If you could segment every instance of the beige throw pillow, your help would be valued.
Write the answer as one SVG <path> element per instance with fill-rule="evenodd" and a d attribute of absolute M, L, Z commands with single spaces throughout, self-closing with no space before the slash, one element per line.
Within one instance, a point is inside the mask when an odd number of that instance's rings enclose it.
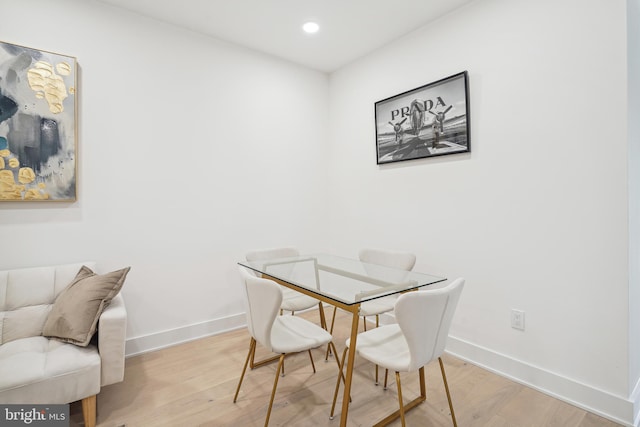
<path fill-rule="evenodd" d="M 43 336 L 75 344 L 79 346 L 86 347 L 96 331 L 98 321 L 101 314 L 122 287 L 130 267 L 98 276 L 89 267 L 83 266 L 74 279 L 58 296 L 54 303 L 43 328 Z"/>

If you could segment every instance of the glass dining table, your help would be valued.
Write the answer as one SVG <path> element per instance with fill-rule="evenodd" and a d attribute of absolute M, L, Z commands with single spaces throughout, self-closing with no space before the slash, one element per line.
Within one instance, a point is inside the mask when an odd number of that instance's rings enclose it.
<path fill-rule="evenodd" d="M 335 306 L 352 314 L 350 337 L 351 341 L 350 349 L 354 349 L 356 344 L 358 329 L 360 305 L 365 302 L 417 289 L 445 281 L 446 278 L 367 263 L 358 260 L 326 254 L 314 254 L 295 257 L 248 262 L 244 261 L 238 264 L 256 272 L 263 277 L 270 279 L 286 287 L 318 299 L 320 304 L 325 303 Z M 355 351 L 349 351 L 346 370 L 340 426 L 346 426 L 355 355 Z M 320 323 L 326 329 L 324 310 L 320 309 Z"/>

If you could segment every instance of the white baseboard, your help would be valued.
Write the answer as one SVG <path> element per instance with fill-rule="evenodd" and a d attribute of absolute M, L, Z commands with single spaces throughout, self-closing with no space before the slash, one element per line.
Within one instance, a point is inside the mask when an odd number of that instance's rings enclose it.
<path fill-rule="evenodd" d="M 125 350 L 126 357 L 133 356 L 157 350 L 193 340 L 223 333 L 246 326 L 246 317 L 244 313 L 240 313 L 235 315 L 203 322 L 152 334 L 127 339 Z"/>
<path fill-rule="evenodd" d="M 623 425 L 630 427 L 638 427 L 637 413 L 634 409 L 634 402 L 624 397 L 615 395 L 557 374 L 523 362 L 463 340 L 450 336 L 447 345 L 447 353 L 487 370 L 537 390 L 541 392 Z M 637 408 L 638 396 L 636 396 L 635 407 Z"/>
<path fill-rule="evenodd" d="M 636 384 L 632 393 L 630 399 L 633 405 L 633 411 L 634 427 L 640 427 L 640 378 Z"/>

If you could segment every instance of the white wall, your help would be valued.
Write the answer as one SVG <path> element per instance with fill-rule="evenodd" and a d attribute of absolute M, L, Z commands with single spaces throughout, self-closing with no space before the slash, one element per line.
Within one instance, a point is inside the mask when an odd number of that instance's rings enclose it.
<path fill-rule="evenodd" d="M 629 165 L 629 217 L 630 251 L 629 260 L 630 264 L 629 321 L 629 358 L 630 362 L 629 373 L 629 391 L 636 406 L 634 412 L 637 418 L 640 413 L 640 122 L 638 118 L 640 114 L 640 0 L 627 0 L 627 34 L 628 86 L 628 113 Z M 640 424 L 640 419 L 635 421 Z"/>
<path fill-rule="evenodd" d="M 488 0 L 475 2 L 342 69 L 330 76 L 331 101 L 330 205 L 341 208 L 332 211 L 332 244 L 346 254 L 355 254 L 361 245 L 413 250 L 419 255 L 415 270 L 468 279 L 453 328 L 449 349 L 461 356 L 625 423 L 632 419 L 629 401 L 628 304 L 629 298 L 626 79 L 626 3 L 622 0 L 556 1 Z M 375 155 L 374 102 L 467 69 L 470 77 L 471 153 L 378 166 Z M 514 308 L 526 311 L 526 330 L 522 332 L 510 328 L 510 310 Z"/>
<path fill-rule="evenodd" d="M 0 208 L 0 233 L 3 242 L 0 269 L 96 259 L 102 272 L 128 265 L 133 266 L 123 290 L 129 310 L 129 354 L 196 334 L 216 331 L 244 323 L 236 264 L 248 249 L 286 244 L 312 250 L 322 237 L 325 183 L 325 144 L 327 133 L 328 76 L 245 49 L 89 1 L 59 0 L 0 0 L 0 10 L 7 19 L 0 28 L 0 40 L 75 56 L 79 65 L 79 194 L 78 203 L 1 203 Z"/>
<path fill-rule="evenodd" d="M 0 40 L 76 56 L 79 63 L 79 201 L 71 204 L 0 204 L 1 269 L 95 259 L 102 271 L 133 265 L 123 291 L 129 308 L 129 354 L 243 323 L 235 263 L 247 249 L 292 244 L 305 251 L 326 249 L 352 257 L 364 245 L 416 251 L 416 270 L 468 279 L 453 329 L 450 350 L 476 363 L 627 424 L 639 410 L 630 408 L 628 396 L 639 376 L 638 315 L 630 301 L 638 300 L 638 238 L 629 241 L 629 232 L 637 229 L 638 125 L 627 121 L 627 69 L 637 74 L 637 54 L 627 65 L 627 43 L 637 51 L 637 25 L 626 34 L 626 8 L 637 11 L 637 0 L 543 0 L 479 0 L 346 67 L 329 77 L 270 57 L 86 0 L 0 0 L 4 20 L 0 30 Z M 464 70 L 470 71 L 472 153 L 379 166 L 375 162 L 373 106 L 375 101 Z M 526 332 L 510 329 L 510 308 L 526 311 Z M 637 116 L 637 78 L 630 78 L 629 117 Z"/>

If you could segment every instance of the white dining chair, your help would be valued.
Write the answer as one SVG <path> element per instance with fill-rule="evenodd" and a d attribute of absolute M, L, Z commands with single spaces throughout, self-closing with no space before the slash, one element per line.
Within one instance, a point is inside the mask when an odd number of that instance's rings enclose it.
<path fill-rule="evenodd" d="M 385 425 L 399 417 L 403 426 L 405 426 L 405 412 L 426 400 L 426 392 L 424 368 L 429 362 L 438 359 L 440 367 L 454 427 L 457 425 L 451 397 L 441 356 L 444 351 L 453 317 L 465 282 L 464 278 L 458 278 L 444 288 L 409 292 L 399 297 L 394 308 L 398 323 L 383 326 L 358 334 L 355 349 L 358 355 L 384 368 L 395 371 L 399 405 L 400 409 L 381 421 L 376 425 Z M 403 404 L 400 372 L 414 372 L 419 371 L 420 389 L 420 396 L 407 404 Z M 336 401 L 340 384 L 340 377 L 338 377 L 330 417 L 333 418 Z M 347 340 L 340 365 L 342 370 L 350 345 L 350 340 Z M 385 373 L 385 388 L 387 380 Z"/>
<path fill-rule="evenodd" d="M 309 309 L 315 306 L 321 307 L 318 300 L 286 287 L 282 287 L 283 295 L 283 301 L 281 307 L 281 314 L 285 311 L 289 311 L 293 315 L 295 312 Z M 296 257 L 300 255 L 299 251 L 295 248 L 290 247 L 274 248 L 250 251 L 244 255 L 248 262 L 257 261 L 262 261 L 283 258 Z"/>
<path fill-rule="evenodd" d="M 362 262 L 384 266 L 408 271 L 412 270 L 416 262 L 416 258 L 415 254 L 407 252 L 397 252 L 366 248 L 359 251 L 359 258 Z M 376 327 L 379 327 L 379 315 L 388 312 L 393 311 L 397 296 L 389 296 L 391 297 L 382 298 L 362 303 L 360 309 L 360 314 L 363 318 L 364 327 L 366 332 L 366 317 L 372 316 L 376 316 Z"/>
<path fill-rule="evenodd" d="M 280 286 L 283 296 L 280 308 L 280 316 L 285 311 L 290 312 L 292 316 L 297 312 L 313 308 L 314 306 L 318 306 L 320 319 L 320 326 L 327 330 L 323 306 L 319 300 L 286 287 Z M 294 258 L 300 256 L 298 249 L 291 247 L 274 248 L 255 250 L 245 253 L 245 259 L 249 262 L 274 260 L 272 259 Z M 250 368 L 253 369 L 264 364 L 278 360 L 278 356 L 269 358 L 256 362 L 252 354 L 250 361 Z M 285 374 L 284 364 L 281 370 L 283 377 Z M 326 354 L 330 353 L 330 346 L 327 346 Z M 259 273 L 251 272 L 256 275 Z"/>
<path fill-rule="evenodd" d="M 285 356 L 295 353 L 307 351 L 309 354 L 314 374 L 316 371 L 310 349 L 325 345 L 330 345 L 335 353 L 335 347 L 332 342 L 332 336 L 324 329 L 298 316 L 278 316 L 278 312 L 282 302 L 282 293 L 281 286 L 269 279 L 259 278 L 240 267 L 240 271 L 245 292 L 247 327 L 251 336 L 249 351 L 242 372 L 233 401 L 235 403 L 237 399 L 249 361 L 254 356 L 258 342 L 269 351 L 278 354 L 278 364 L 265 422 L 265 427 L 268 425 L 279 377 L 283 364 Z"/>
<path fill-rule="evenodd" d="M 407 252 L 389 251 L 371 248 L 365 248 L 359 251 L 359 260 L 365 263 L 400 269 L 407 271 L 411 271 L 415 265 L 416 259 L 415 254 Z M 360 307 L 360 315 L 363 319 L 364 330 L 367 331 L 367 317 L 375 316 L 376 321 L 375 326 L 379 327 L 379 315 L 393 311 L 397 297 L 396 295 L 363 302 Z M 336 307 L 334 307 L 331 324 L 329 331 L 333 334 L 333 330 L 336 314 Z M 375 384 L 378 385 L 378 369 L 376 365 L 375 380 Z M 327 351 L 324 360 L 328 359 L 329 352 Z"/>

